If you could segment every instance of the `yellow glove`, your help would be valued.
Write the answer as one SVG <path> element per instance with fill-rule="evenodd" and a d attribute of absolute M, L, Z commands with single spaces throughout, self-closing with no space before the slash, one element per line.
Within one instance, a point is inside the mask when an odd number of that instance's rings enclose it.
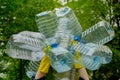
<path fill-rule="evenodd" d="M 48 57 L 48 56 L 45 55 L 42 59 L 41 61 L 38 69 L 39 71 L 44 73 L 48 73 L 50 66 L 50 61 Z"/>
<path fill-rule="evenodd" d="M 74 66 L 76 69 L 81 68 L 83 68 L 82 64 L 82 60 L 79 52 L 75 51 L 75 53 L 73 55 L 75 62 L 74 61 Z"/>

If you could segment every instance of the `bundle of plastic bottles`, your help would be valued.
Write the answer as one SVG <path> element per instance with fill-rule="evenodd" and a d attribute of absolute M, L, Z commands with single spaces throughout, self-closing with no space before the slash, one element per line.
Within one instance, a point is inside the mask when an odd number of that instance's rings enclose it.
<path fill-rule="evenodd" d="M 7 45 L 6 50 L 6 52 L 10 57 L 15 58 L 28 60 L 32 60 L 28 66 L 26 66 L 26 72 L 29 77 L 30 77 L 35 74 L 36 68 L 37 66 L 38 68 L 38 62 L 33 62 L 36 61 L 40 61 L 44 55 L 47 55 L 49 57 L 51 66 L 55 69 L 58 73 L 67 72 L 73 69 L 74 62 L 75 63 L 79 64 L 90 70 L 94 70 L 99 69 L 99 67 L 103 64 L 109 63 L 111 61 L 112 57 L 112 51 L 106 46 L 104 44 L 112 40 L 114 36 L 114 31 L 111 27 L 109 23 L 105 21 L 101 21 L 89 28 L 83 32 L 82 33 L 82 28 L 76 16 L 71 8 L 67 7 L 61 7 L 63 8 L 58 8 L 51 11 L 46 11 L 35 15 L 35 20 L 38 27 L 39 32 L 25 31 L 21 32 L 17 34 L 13 34 L 10 38 Z"/>

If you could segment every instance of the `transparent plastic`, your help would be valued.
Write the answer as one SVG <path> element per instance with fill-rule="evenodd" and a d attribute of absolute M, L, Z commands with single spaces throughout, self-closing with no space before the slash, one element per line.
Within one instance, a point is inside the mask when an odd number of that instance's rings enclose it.
<path fill-rule="evenodd" d="M 19 33 L 21 34 L 15 34 L 11 36 L 7 44 L 5 52 L 11 57 L 14 58 L 29 60 L 37 61 L 41 60 L 41 58 L 45 55 L 41 52 L 42 50 L 45 46 L 45 43 L 44 45 L 43 40 L 46 38 L 42 35 L 43 36 L 39 36 L 42 34 L 38 33 L 35 33 L 36 34 L 39 34 L 35 36 L 34 35 L 34 34 L 32 35 L 31 34 L 27 34 L 30 33 L 34 33 L 34 32 L 29 32 L 27 33 L 26 31 L 24 32 Z"/>
<path fill-rule="evenodd" d="M 30 78 L 33 76 L 35 76 L 39 66 L 40 62 L 41 61 L 30 61 L 28 65 L 26 67 L 25 65 L 26 75 Z"/>
<path fill-rule="evenodd" d="M 15 47 L 11 46 L 11 43 L 8 43 L 7 49 L 5 50 L 6 54 L 9 54 L 7 55 L 13 58 L 21 59 L 28 60 L 37 61 L 41 60 L 44 55 L 44 54 L 41 53 L 41 51 L 34 51 L 30 50 L 17 47 Z"/>
<path fill-rule="evenodd" d="M 45 48 L 45 44 L 43 43 L 44 42 L 39 39 L 34 38 L 20 35 L 19 34 L 15 34 L 11 36 L 9 40 L 10 40 L 12 46 L 17 46 L 21 48 L 28 49 L 34 51 L 40 51 L 44 46 Z"/>
<path fill-rule="evenodd" d="M 63 28 L 64 29 L 64 33 L 67 33 L 73 35 L 81 36 L 82 32 L 82 29 L 80 23 L 79 23 L 77 18 L 74 13 L 71 9 L 72 8 L 67 7 L 64 7 L 56 9 L 56 14 L 58 18 L 58 29 L 60 26 L 61 30 Z"/>
<path fill-rule="evenodd" d="M 42 33 L 38 32 L 27 31 L 23 31 L 19 33 L 19 35 L 28 37 L 32 38 L 39 39 L 43 41 L 46 39 L 44 35 Z"/>
<path fill-rule="evenodd" d="M 83 32 L 81 38 L 81 40 L 85 41 L 87 43 L 92 42 L 93 43 L 100 44 L 104 44 L 112 40 L 115 34 L 114 31 L 108 22 L 104 21 L 101 21 L 99 22 L 88 29 Z"/>
<path fill-rule="evenodd" d="M 41 31 L 39 32 L 44 34 L 46 38 L 50 38 L 50 37 L 54 36 L 55 33 L 57 29 L 57 17 L 55 13 L 53 12 L 55 11 L 44 11 L 46 12 L 42 12 L 40 13 L 35 15 L 35 20 L 38 27 L 38 30 Z"/>
<path fill-rule="evenodd" d="M 72 54 L 68 52 L 69 51 L 61 47 L 55 47 L 57 48 L 52 48 L 52 49 L 47 51 L 46 53 L 50 59 L 50 63 L 53 68 L 59 73 L 68 71 L 72 69 L 73 65 L 73 58 Z"/>
<path fill-rule="evenodd" d="M 66 72 L 60 73 L 56 73 L 56 80 L 75 80 L 75 69 L 74 68 Z"/>
<path fill-rule="evenodd" d="M 112 58 L 112 51 L 106 46 L 92 43 L 82 44 L 84 43 L 79 43 L 75 45 L 74 46 L 74 50 L 80 52 L 81 57 L 83 66 L 84 66 L 88 69 L 93 70 L 100 69 L 98 68 L 102 65 L 100 64 L 105 64 L 110 62 Z M 78 63 L 81 64 L 81 63 L 82 62 Z"/>
<path fill-rule="evenodd" d="M 61 7 L 63 8 L 59 8 L 55 10 L 56 12 L 56 14 L 58 18 L 58 30 L 56 32 L 55 37 L 59 37 L 60 40 L 59 45 L 60 46 L 64 48 L 67 48 L 71 40 L 74 36 L 79 36 L 80 37 L 82 33 L 82 29 L 81 26 L 78 21 L 73 11 L 68 7 Z"/>

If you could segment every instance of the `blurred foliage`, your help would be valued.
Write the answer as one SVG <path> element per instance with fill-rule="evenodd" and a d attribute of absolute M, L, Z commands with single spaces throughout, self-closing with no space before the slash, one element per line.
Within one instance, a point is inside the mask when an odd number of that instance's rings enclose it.
<path fill-rule="evenodd" d="M 0 0 L 0 73 L 2 73 L 7 74 L 6 78 L 4 78 L 0 76 L 0 80 L 20 80 L 22 76 L 22 80 L 28 80 L 30 79 L 26 76 L 24 66 L 30 61 L 24 60 L 20 60 L 11 58 L 6 55 L 4 51 L 6 44 L 10 36 L 17 33 L 25 30 L 34 31 L 38 31 L 35 21 L 35 15 L 41 12 L 48 10 L 53 10 L 54 8 L 63 7 L 55 0 Z M 109 64 L 103 65 L 98 70 L 94 71 L 88 71 L 93 80 L 116 80 L 120 79 L 120 55 L 120 45 L 119 47 L 120 41 L 120 8 L 120 4 L 119 0 L 102 0 L 80 0 L 76 1 L 73 1 L 66 4 L 65 6 L 70 6 L 76 15 L 83 29 L 83 31 L 96 23 L 101 20 L 106 20 L 110 22 L 114 29 L 116 34 L 114 39 L 108 43 L 106 45 L 110 47 L 110 48 L 113 52 L 113 59 Z M 54 76 L 55 74 L 53 69 L 50 69 L 50 71 L 47 75 L 47 78 L 51 80 L 54 80 Z M 116 27 L 114 27 L 114 24 L 116 24 Z"/>

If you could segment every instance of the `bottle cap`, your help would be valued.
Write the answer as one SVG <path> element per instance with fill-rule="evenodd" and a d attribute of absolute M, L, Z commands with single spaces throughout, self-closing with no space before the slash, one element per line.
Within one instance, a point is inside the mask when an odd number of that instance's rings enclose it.
<path fill-rule="evenodd" d="M 53 48 L 56 48 L 58 44 L 56 43 L 55 43 L 51 44 L 52 49 Z"/>
<path fill-rule="evenodd" d="M 58 17 L 62 17 L 68 14 L 71 10 L 69 7 L 63 7 L 61 8 L 56 10 L 56 14 Z"/>
<path fill-rule="evenodd" d="M 95 62 L 93 63 L 98 63 L 100 61 L 100 57 L 99 56 L 95 56 L 93 60 Z"/>
<path fill-rule="evenodd" d="M 74 40 L 79 42 L 80 41 L 80 37 L 78 36 L 74 36 Z"/>

